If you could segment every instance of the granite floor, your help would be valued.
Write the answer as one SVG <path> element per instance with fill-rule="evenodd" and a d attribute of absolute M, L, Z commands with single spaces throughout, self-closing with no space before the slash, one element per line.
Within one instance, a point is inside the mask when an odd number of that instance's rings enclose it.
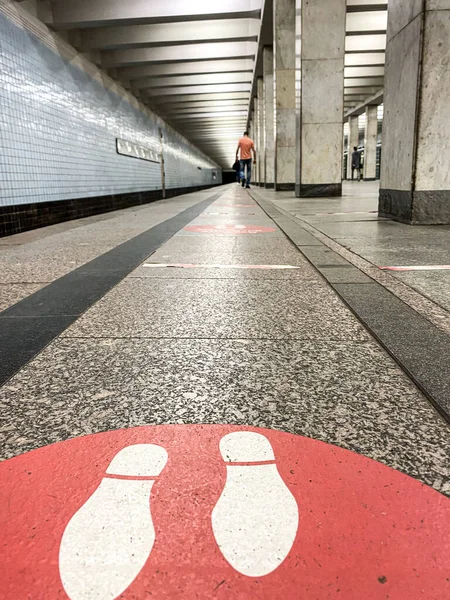
<path fill-rule="evenodd" d="M 0 246 L 0 441 L 0 526 L 6 563 L 1 583 L 5 599 L 196 598 L 283 600 L 300 596 L 306 600 L 416 598 L 435 600 L 447 597 L 450 509 L 449 378 L 446 374 L 450 337 L 385 288 L 365 262 L 352 264 L 337 240 L 327 246 L 312 225 L 289 215 L 298 206 L 290 193 L 269 194 L 265 202 L 235 184 L 162 202 L 14 236 Z M 350 217 L 339 223 L 325 216 L 327 234 L 349 234 L 382 252 L 394 238 L 375 234 L 372 226 L 388 231 L 391 226 L 350 214 L 356 198 L 341 200 Z M 408 273 L 395 280 L 398 286 L 411 285 L 411 295 L 436 277 Z M 269 567 L 250 573 L 233 560 L 235 556 Z M 80 585 L 81 595 L 68 591 L 67 574 Z M 361 196 L 360 211 L 369 211 L 373 197 Z M 107 586 L 127 573 L 118 593 Z M 84 591 L 91 576 L 96 591 Z M 328 212 L 324 199 L 316 211 Z"/>
<path fill-rule="evenodd" d="M 143 425 L 203 423 L 246 425 L 270 428 L 310 437 L 362 454 L 417 479 L 450 496 L 449 426 L 415 385 L 367 331 L 309 260 L 321 262 L 321 271 L 335 281 L 366 283 L 366 276 L 356 269 L 350 273 L 341 260 L 321 246 L 305 246 L 301 253 L 246 191 L 233 185 L 222 188 L 224 194 L 141 263 L 17 373 L 0 390 L 2 406 L 0 440 L 3 460 L 43 446 L 83 435 Z M 2 309 L 99 255 L 205 199 L 209 192 L 203 192 L 127 211 L 50 232 L 11 242 L 0 250 L 3 283 Z M 276 197 L 278 204 L 298 212 L 297 201 L 285 192 Z M 373 219 L 369 223 L 357 224 L 351 218 L 344 224 L 363 236 Z M 270 228 L 266 233 L 241 233 L 239 226 Z M 374 201 L 368 193 L 358 208 L 369 211 Z M 343 212 L 356 202 L 350 198 L 342 201 Z M 316 210 L 326 212 L 327 202 L 321 201 Z M 204 223 L 215 229 L 203 234 Z"/>
<path fill-rule="evenodd" d="M 295 198 L 292 192 L 275 192 L 271 190 L 257 190 L 267 199 L 330 238 L 346 249 L 378 267 L 395 266 L 423 266 L 450 265 L 450 226 L 411 226 L 377 217 L 379 182 L 343 182 L 343 196 L 339 198 Z M 390 271 L 391 275 L 422 294 L 447 311 L 450 310 L 450 298 L 449 271 Z"/>

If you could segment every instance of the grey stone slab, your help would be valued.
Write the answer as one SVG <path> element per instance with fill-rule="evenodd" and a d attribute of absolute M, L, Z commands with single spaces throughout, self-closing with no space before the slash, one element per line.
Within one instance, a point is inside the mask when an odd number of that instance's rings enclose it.
<path fill-rule="evenodd" d="M 0 312 L 2 311 L 42 288 L 44 284 L 0 284 Z"/>
<path fill-rule="evenodd" d="M 328 267 L 318 267 L 321 274 L 326 278 L 329 283 L 373 283 L 373 280 L 355 267 L 350 266 L 342 267 L 338 266 L 334 268 Z"/>
<path fill-rule="evenodd" d="M 87 274 L 76 270 L 24 298 L 18 303 L 11 306 L 0 314 L 0 320 L 19 317 L 51 317 L 61 315 L 76 317 L 86 310 L 95 302 L 105 294 L 117 283 L 119 275 L 117 273 L 111 274 L 107 272 L 103 274 L 99 273 Z"/>
<path fill-rule="evenodd" d="M 292 241 L 296 246 L 323 246 L 322 242 L 309 233 L 289 217 L 278 217 L 274 219 L 276 223 Z"/>
<path fill-rule="evenodd" d="M 257 198 L 258 203 L 265 212 L 272 218 L 278 218 L 282 216 L 283 215 L 273 204 L 262 199 L 261 195 L 258 192 L 255 197 Z"/>
<path fill-rule="evenodd" d="M 331 342 L 318 339 L 307 342 L 288 342 L 229 340 L 78 340 L 60 339 L 54 342 L 1 389 L 0 439 L 3 458 L 76 436 L 125 427 L 167 423 L 227 423 L 273 428 L 322 440 L 363 454 L 419 479 L 445 493 L 450 494 L 448 428 L 421 394 L 388 356 L 375 343 Z"/>
<path fill-rule="evenodd" d="M 450 270 L 431 271 L 389 272 L 402 281 L 420 292 L 450 312 Z"/>
<path fill-rule="evenodd" d="M 318 247 L 316 246 L 302 246 L 301 251 L 316 267 L 321 266 L 326 266 L 335 265 L 344 267 L 349 265 L 348 261 L 347 261 L 332 250 L 325 246 Z"/>
<path fill-rule="evenodd" d="M 353 212 L 349 213 L 341 214 L 317 215 L 296 213 L 294 216 L 315 226 L 324 223 L 342 223 L 363 222 L 367 223 L 371 222 L 386 222 L 389 220 L 380 218 L 377 213 L 364 212 Z"/>
<path fill-rule="evenodd" d="M 236 262 L 243 264 L 280 264 L 303 265 L 307 262 L 299 251 L 285 238 L 271 239 L 269 247 L 265 238 L 260 236 L 216 236 L 212 241 L 209 236 L 190 237 L 177 235 L 172 238 L 162 247 L 148 258 L 153 262 L 159 262 L 232 264 Z"/>
<path fill-rule="evenodd" d="M 73 318 L 66 316 L 57 316 L 55 317 L 34 317 L 0 318 L 0 385 L 6 381 L 23 366 L 35 356 L 61 332 L 73 322 Z"/>
<path fill-rule="evenodd" d="M 64 335 L 70 337 L 176 337 L 199 338 L 235 338 L 316 339 L 321 337 L 327 339 L 368 340 L 368 335 L 333 291 L 325 284 L 289 280 L 273 282 L 264 280 L 202 279 L 130 279 L 121 283 L 80 318 Z"/>
<path fill-rule="evenodd" d="M 212 266 L 216 263 L 201 262 L 197 263 L 205 266 L 200 268 L 176 266 L 164 267 L 154 267 L 145 265 L 160 264 L 149 261 L 145 261 L 141 266 L 130 274 L 130 277 L 165 279 L 253 279 L 276 280 L 284 280 L 289 279 L 318 282 L 319 280 L 317 273 L 307 262 L 301 266 L 291 269 L 286 269 L 270 268 L 270 264 L 267 268 L 228 268 L 228 265 L 216 266 Z M 237 266 L 236 261 L 231 264 Z"/>
<path fill-rule="evenodd" d="M 317 222 L 315 225 L 321 232 L 333 238 L 352 238 L 359 237 L 366 240 L 369 238 L 375 238 L 377 241 L 384 236 L 389 237 L 395 236 L 398 229 L 398 224 L 392 221 L 386 220 L 381 221 L 377 220 L 373 221 L 368 220 L 365 221 L 322 222 L 318 226 Z"/>
<path fill-rule="evenodd" d="M 0 250 L 0 283 L 49 283 L 91 261 L 110 250 L 113 246 L 109 244 L 98 244 L 90 242 L 89 246 L 74 247 L 69 244 L 65 247 L 46 246 L 47 248 L 36 247 L 33 243 L 21 248 L 12 248 L 7 251 Z"/>
<path fill-rule="evenodd" d="M 401 246 L 399 242 L 388 242 L 372 244 L 361 240 L 347 239 L 338 239 L 337 241 L 366 260 L 378 266 L 413 266 L 450 264 L 449 248 L 439 245 L 420 245 L 420 241 L 416 239 L 416 248 L 411 244 L 407 247 Z"/>
<path fill-rule="evenodd" d="M 209 225 L 220 226 L 226 225 L 243 226 L 257 226 L 268 227 L 277 229 L 273 220 L 268 218 L 264 213 L 257 215 L 219 215 L 202 213 L 188 225 L 191 226 L 205 226 Z"/>
<path fill-rule="evenodd" d="M 5 381 L 67 327 L 83 312 L 142 262 L 145 258 L 218 197 L 219 193 L 183 211 L 174 217 L 147 231 L 60 278 L 0 313 L 0 355 L 3 359 L 0 371 L 0 383 Z"/>
<path fill-rule="evenodd" d="M 194 226 L 202 226 L 208 229 L 204 231 L 194 231 L 184 228 L 179 234 L 180 236 L 191 237 L 206 237 L 211 245 L 212 245 L 217 237 L 242 237 L 246 236 L 253 237 L 261 237 L 266 240 L 266 244 L 271 243 L 272 239 L 282 239 L 284 236 L 282 232 L 276 227 L 275 223 L 265 223 L 262 227 L 266 227 L 272 231 L 259 231 L 255 232 L 251 231 L 252 224 L 248 224 L 250 231 L 246 232 L 240 231 L 236 229 L 229 230 L 225 229 L 218 229 L 226 223 L 220 224 L 198 223 Z M 242 222 L 233 224 L 231 226 L 245 226 L 246 224 Z M 259 227 L 255 223 L 254 227 Z M 190 223 L 188 227 L 192 226 Z"/>
<path fill-rule="evenodd" d="M 429 397 L 438 409 L 450 420 L 450 370 L 449 366 L 450 346 L 450 336 L 434 326 L 427 320 L 380 285 L 374 283 L 365 285 L 351 284 L 336 284 L 334 287 L 361 319 Z"/>

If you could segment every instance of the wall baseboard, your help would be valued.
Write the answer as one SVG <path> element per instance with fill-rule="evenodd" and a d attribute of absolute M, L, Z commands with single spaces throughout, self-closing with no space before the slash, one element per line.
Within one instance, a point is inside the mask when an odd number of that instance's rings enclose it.
<path fill-rule="evenodd" d="M 162 199 L 162 190 L 145 191 L 67 200 L 33 203 L 6 206 L 0 207 L 0 238 L 30 230 L 72 220 L 145 204 Z M 166 189 L 166 198 L 169 198 L 210 188 L 215 186 L 208 185 L 185 188 Z"/>

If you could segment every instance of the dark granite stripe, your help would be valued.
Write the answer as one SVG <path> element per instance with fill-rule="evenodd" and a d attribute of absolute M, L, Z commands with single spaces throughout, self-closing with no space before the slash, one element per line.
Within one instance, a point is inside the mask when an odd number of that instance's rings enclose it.
<path fill-rule="evenodd" d="M 304 229 L 291 218 L 291 225 L 287 228 L 285 219 L 278 219 L 277 223 L 283 231 L 329 283 L 355 315 L 423 392 L 444 418 L 450 422 L 450 371 L 449 367 L 450 345 L 450 337 L 378 283 L 368 277 L 338 254 L 326 246 L 302 246 L 295 242 L 295 226 Z M 271 215 L 266 209 L 268 203 L 254 197 L 264 211 Z M 345 272 L 341 274 L 341 282 L 335 271 L 340 268 L 344 268 Z"/>
<path fill-rule="evenodd" d="M 450 371 L 449 367 L 450 345 L 450 337 L 378 283 L 368 284 L 334 284 L 334 288 L 355 314 L 405 371 L 445 418 L 450 421 Z"/>
<path fill-rule="evenodd" d="M 222 190 L 204 200 L 98 257 L 92 261 L 74 270 L 40 290 L 0 313 L 0 384 L 5 382 L 80 316 L 84 312 L 124 278 L 144 260 L 188 223 L 194 219 L 223 194 Z"/>

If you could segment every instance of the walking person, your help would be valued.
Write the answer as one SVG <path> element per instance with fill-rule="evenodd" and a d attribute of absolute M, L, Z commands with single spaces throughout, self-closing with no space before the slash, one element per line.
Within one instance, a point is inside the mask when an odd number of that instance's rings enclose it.
<path fill-rule="evenodd" d="M 253 140 L 249 136 L 248 130 L 246 131 L 243 137 L 239 140 L 236 155 L 236 160 L 238 160 L 240 152 L 240 178 L 242 187 L 250 188 L 252 165 L 252 153 L 253 155 L 253 164 L 256 164 L 256 152 Z"/>
<path fill-rule="evenodd" d="M 352 154 L 352 182 L 354 179 L 354 174 L 355 170 L 357 171 L 358 181 L 361 181 L 361 152 L 359 152 L 357 147 L 354 147 L 354 150 Z"/>

